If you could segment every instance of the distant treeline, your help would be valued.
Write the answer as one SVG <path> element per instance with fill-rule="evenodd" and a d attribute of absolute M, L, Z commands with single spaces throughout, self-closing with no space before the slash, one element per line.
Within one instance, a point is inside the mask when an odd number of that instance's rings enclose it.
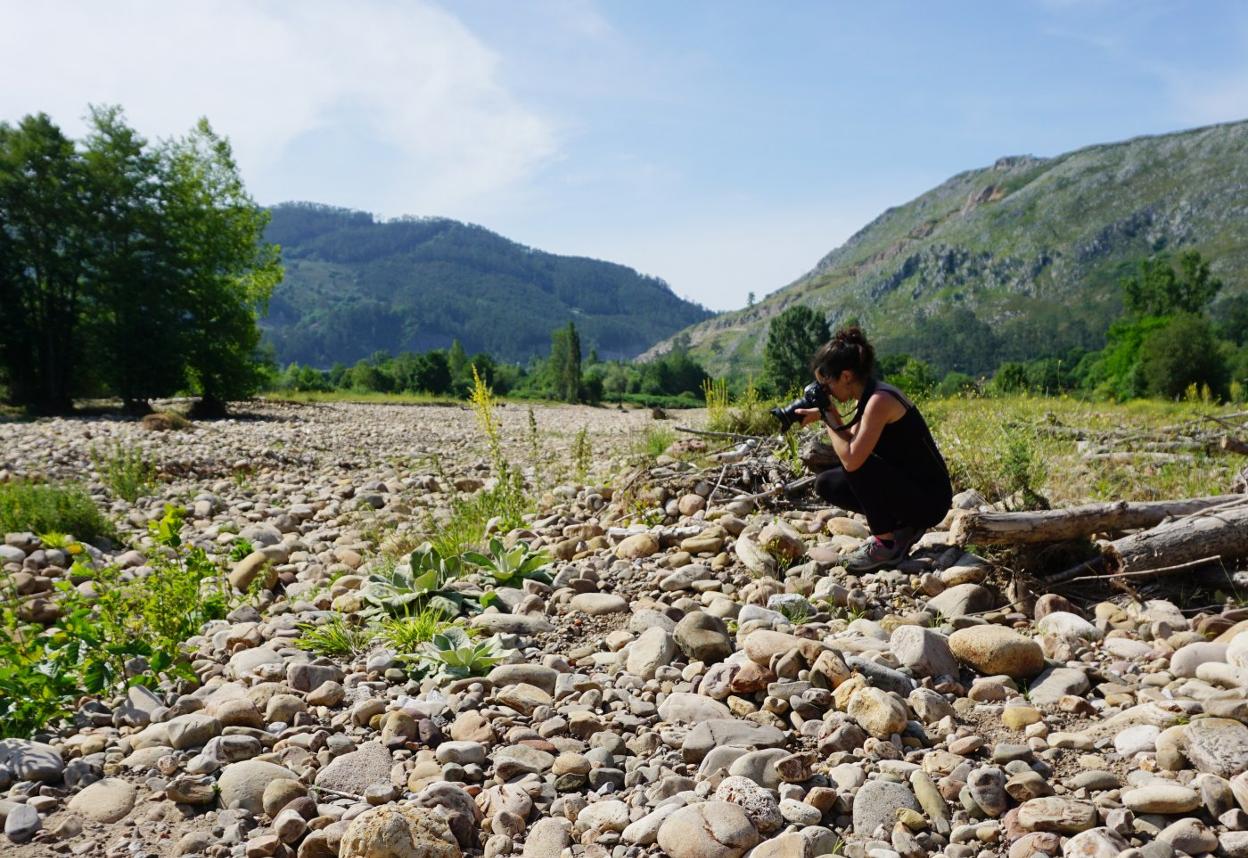
<path fill-rule="evenodd" d="M 142 410 L 150 398 L 186 391 L 200 394 L 204 412 L 222 411 L 225 401 L 252 395 L 265 380 L 256 317 L 282 273 L 277 248 L 260 242 L 268 216 L 246 193 L 227 142 L 215 134 L 204 119 L 185 136 L 151 145 L 126 123 L 119 107 L 91 108 L 88 137 L 75 143 L 44 114 L 27 116 L 16 125 L 0 124 L 0 377 L 10 401 L 42 414 L 69 411 L 76 396 L 119 396 L 133 409 Z"/>
<path fill-rule="evenodd" d="M 496 394 L 574 402 L 628 402 L 636 404 L 696 407 L 702 403 L 703 385 L 709 377 L 704 368 L 691 357 L 684 342 L 657 360 L 645 363 L 600 360 L 593 350 L 583 358 L 579 333 L 573 322 L 552 331 L 550 353 L 523 366 L 499 360 L 486 352 L 468 355 L 456 339 L 449 349 L 437 349 L 421 353 L 403 352 L 395 356 L 381 351 L 350 366 L 337 364 L 325 371 L 293 362 L 275 375 L 273 389 L 284 392 L 314 392 L 343 391 L 395 393 L 425 393 L 465 399 L 473 387 L 473 368 Z"/>

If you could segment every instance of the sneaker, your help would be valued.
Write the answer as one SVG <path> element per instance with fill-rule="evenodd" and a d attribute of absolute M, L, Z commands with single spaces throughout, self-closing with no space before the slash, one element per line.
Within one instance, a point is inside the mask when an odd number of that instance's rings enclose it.
<path fill-rule="evenodd" d="M 907 556 L 911 547 L 921 534 L 918 529 L 911 527 L 900 527 L 895 530 L 890 546 L 875 536 L 871 536 L 854 552 L 845 560 L 844 567 L 851 573 L 869 572 L 898 563 Z"/>

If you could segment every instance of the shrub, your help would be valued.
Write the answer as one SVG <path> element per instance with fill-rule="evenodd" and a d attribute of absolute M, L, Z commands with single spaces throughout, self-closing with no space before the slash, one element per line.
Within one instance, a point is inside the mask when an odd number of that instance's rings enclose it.
<path fill-rule="evenodd" d="M 976 383 L 972 377 L 962 372 L 953 371 L 946 374 L 936 387 L 934 392 L 937 397 L 951 397 L 971 394 L 977 391 Z"/>
<path fill-rule="evenodd" d="M 441 611 L 431 607 L 427 607 L 410 616 L 385 619 L 378 629 L 378 637 L 398 655 L 411 656 L 419 652 L 421 645 L 429 642 L 435 635 L 443 632 L 452 625 Z"/>
<path fill-rule="evenodd" d="M 38 533 L 64 533 L 89 542 L 102 538 L 116 539 L 116 532 L 112 523 L 105 518 L 85 490 L 75 485 L 54 485 L 21 480 L 0 484 L 0 532 L 27 531 Z"/>
<path fill-rule="evenodd" d="M 676 433 L 671 429 L 661 426 L 652 425 L 646 428 L 646 432 L 639 446 L 642 453 L 651 459 L 655 459 L 664 454 L 667 450 L 676 440 Z"/>

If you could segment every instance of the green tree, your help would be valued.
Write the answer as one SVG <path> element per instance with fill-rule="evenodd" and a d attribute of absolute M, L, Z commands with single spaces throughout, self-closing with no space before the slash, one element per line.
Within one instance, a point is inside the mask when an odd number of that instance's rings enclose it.
<path fill-rule="evenodd" d="M 1227 364 L 1209 322 L 1196 314 L 1187 313 L 1176 316 L 1144 337 L 1139 348 L 1139 371 L 1147 394 L 1172 399 L 1181 397 L 1189 385 L 1208 385 L 1215 394 L 1224 395 L 1229 376 Z"/>
<path fill-rule="evenodd" d="M 465 379 L 471 380 L 469 359 L 462 345 L 458 339 L 453 339 L 447 355 L 448 367 L 453 383 L 457 384 Z"/>
<path fill-rule="evenodd" d="M 804 305 L 796 305 L 787 309 L 771 321 L 764 353 L 763 377 L 768 389 L 777 394 L 782 394 L 792 388 L 802 386 L 810 374 L 809 365 L 815 351 L 831 337 L 826 319 L 814 310 Z"/>
<path fill-rule="evenodd" d="M 282 275 L 279 249 L 261 241 L 269 213 L 256 205 L 245 189 L 227 140 L 216 135 L 205 118 L 186 137 L 167 142 L 161 152 L 163 171 L 161 213 L 171 234 L 170 260 L 182 274 L 176 296 L 182 320 L 180 331 L 189 379 L 201 397 L 199 413 L 209 416 L 224 413 L 226 401 L 253 395 L 263 377 L 255 355 L 260 339 L 257 318 Z"/>
<path fill-rule="evenodd" d="M 1160 317 L 1183 313 L 1191 314 L 1200 313 L 1222 288 L 1221 281 L 1212 277 L 1209 262 L 1202 259 L 1200 252 L 1189 250 L 1179 254 L 1177 272 L 1170 254 L 1159 254 L 1141 261 L 1137 274 L 1122 281 L 1125 308 L 1131 315 Z"/>
<path fill-rule="evenodd" d="M 1215 330 L 1220 337 L 1241 346 L 1248 344 L 1248 293 L 1242 293 L 1224 298 L 1211 308 L 1210 314 L 1215 324 Z"/>
<path fill-rule="evenodd" d="M 991 380 L 990 387 L 993 393 L 1015 393 L 1024 391 L 1028 389 L 1027 371 L 1025 364 L 1019 362 L 1006 361 L 998 367 Z"/>
<path fill-rule="evenodd" d="M 23 118 L 17 127 L 0 123 L 0 261 L 0 303 L 7 319 L 0 327 L 0 354 L 6 366 L 11 398 L 44 414 L 70 411 L 82 340 L 78 337 L 84 294 L 82 260 L 87 250 L 84 244 L 84 169 L 73 143 L 45 113 Z"/>
<path fill-rule="evenodd" d="M 85 322 L 95 362 L 109 388 L 123 399 L 127 411 L 135 414 L 148 411 L 147 399 L 174 394 L 185 382 L 180 325 L 180 271 L 170 264 L 169 237 L 157 206 L 160 189 L 159 158 L 147 148 L 146 141 L 125 123 L 120 107 L 91 108 L 91 129 L 83 154 L 85 178 L 84 216 L 87 249 L 83 257 L 83 279 L 92 303 Z"/>

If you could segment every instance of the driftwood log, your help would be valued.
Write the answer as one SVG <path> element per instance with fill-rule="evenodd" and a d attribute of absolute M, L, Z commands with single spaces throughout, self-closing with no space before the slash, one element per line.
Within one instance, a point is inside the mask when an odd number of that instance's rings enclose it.
<path fill-rule="evenodd" d="M 1052 510 L 1013 512 L 965 511 L 954 520 L 952 535 L 956 544 L 1012 545 L 1050 543 L 1086 538 L 1092 534 L 1154 527 L 1169 518 L 1187 515 L 1244 498 L 1241 494 L 1150 502 L 1115 502 L 1091 504 Z"/>
<path fill-rule="evenodd" d="M 1224 504 L 1164 522 L 1150 529 L 1137 532 L 1113 541 L 1100 543 L 1101 556 L 1095 562 L 1085 563 L 1046 579 L 1047 584 L 1078 581 L 1135 578 L 1157 578 L 1190 571 L 1199 567 L 1248 557 L 1248 499 L 1240 494 Z"/>
<path fill-rule="evenodd" d="M 1102 547 L 1109 573 L 1145 573 L 1171 567 L 1180 567 L 1202 561 L 1233 560 L 1248 555 L 1248 501 L 1236 505 L 1209 510 L 1164 523 L 1156 527 L 1118 539 Z"/>

